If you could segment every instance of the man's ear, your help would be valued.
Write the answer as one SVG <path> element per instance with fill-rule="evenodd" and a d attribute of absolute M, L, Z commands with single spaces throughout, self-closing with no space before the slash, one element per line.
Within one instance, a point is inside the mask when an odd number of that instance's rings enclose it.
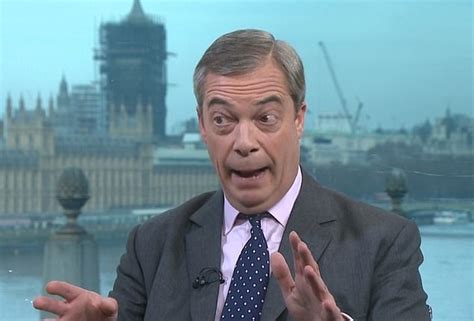
<path fill-rule="evenodd" d="M 295 120 L 295 124 L 298 138 L 301 138 L 303 134 L 304 126 L 305 115 L 307 108 L 306 102 L 304 101 L 303 101 L 299 109 L 297 110 Z"/>
<path fill-rule="evenodd" d="M 203 115 L 202 107 L 198 106 L 196 107 L 196 111 L 198 119 L 200 133 L 203 140 L 207 145 L 207 137 L 206 130 L 204 126 L 204 122 Z"/>

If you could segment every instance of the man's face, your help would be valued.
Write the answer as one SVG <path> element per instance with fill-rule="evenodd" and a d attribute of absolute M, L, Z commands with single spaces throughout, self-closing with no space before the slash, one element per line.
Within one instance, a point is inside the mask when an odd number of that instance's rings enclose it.
<path fill-rule="evenodd" d="M 208 148 L 209 155 L 216 169 L 226 196 L 232 205 L 241 212 L 249 214 L 259 213 L 267 210 L 277 203 L 288 190 L 296 177 L 299 160 L 299 140 L 302 135 L 306 108 L 305 103 L 295 112 L 294 103 L 290 96 L 287 83 L 281 70 L 269 59 L 265 64 L 248 74 L 235 76 L 223 76 L 209 73 L 205 80 L 203 105 L 198 115 L 201 134 Z"/>

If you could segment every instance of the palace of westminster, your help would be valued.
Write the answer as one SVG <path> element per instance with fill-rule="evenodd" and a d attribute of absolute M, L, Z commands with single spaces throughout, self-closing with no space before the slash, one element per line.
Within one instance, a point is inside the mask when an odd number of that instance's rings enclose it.
<path fill-rule="evenodd" d="M 218 180 L 194 121 L 186 122 L 183 136 L 166 136 L 166 121 L 167 58 L 165 25 L 157 19 L 144 13 L 139 0 L 134 0 L 131 12 L 120 21 L 101 24 L 99 32 L 99 48 L 94 51 L 94 58 L 100 67 L 99 84 L 68 85 L 64 76 L 60 82 L 57 96 L 44 103 L 39 96 L 35 106 L 26 106 L 22 97 L 14 102 L 9 96 L 6 101 L 4 119 L 0 119 L 0 216 L 23 215 L 33 216 L 59 213 L 60 208 L 56 199 L 56 182 L 65 168 L 77 167 L 83 170 L 89 182 L 90 198 L 83 211 L 95 213 L 114 213 L 119 210 L 164 208 L 177 205 L 197 194 L 218 188 Z M 418 129 L 425 131 L 427 125 L 430 129 L 428 134 L 417 137 L 399 133 L 384 134 L 372 133 L 353 135 L 347 127 L 348 119 L 341 115 L 320 115 L 317 127 L 325 135 L 320 138 L 317 133 L 305 135 L 302 140 L 305 164 L 322 166 L 367 164 L 367 152 L 375 146 L 390 142 L 411 144 L 434 158 L 440 155 L 457 155 L 468 159 L 472 164 L 474 118 L 463 115 L 450 115 L 448 109 L 446 116 L 437 120 L 434 126 L 427 124 Z"/>
<path fill-rule="evenodd" d="M 99 90 L 93 85 L 76 85 L 69 90 L 65 77 L 61 80 L 56 101 L 51 97 L 45 106 L 39 96 L 35 106 L 26 106 L 22 97 L 17 103 L 7 98 L 4 119 L 0 121 L 0 215 L 26 214 L 31 215 L 52 214 L 60 211 L 56 197 L 56 183 L 63 170 L 68 167 L 78 167 L 83 170 L 89 182 L 90 199 L 84 210 L 92 212 L 112 211 L 116 209 L 162 207 L 176 205 L 199 193 L 218 188 L 218 181 L 203 145 L 197 133 L 186 134 L 181 141 L 165 135 L 166 104 L 166 35 L 164 25 L 144 12 L 139 1 L 135 0 L 131 11 L 122 21 L 105 23 L 100 28 L 100 49 L 95 52 L 94 57 L 100 64 L 101 79 Z"/>

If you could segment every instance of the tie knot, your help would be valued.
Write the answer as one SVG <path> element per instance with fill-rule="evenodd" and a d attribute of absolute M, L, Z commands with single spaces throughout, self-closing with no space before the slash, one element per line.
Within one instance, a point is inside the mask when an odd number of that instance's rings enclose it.
<path fill-rule="evenodd" d="M 257 228 L 258 230 L 262 230 L 261 225 L 261 220 L 265 217 L 271 217 L 271 214 L 268 212 L 265 212 L 261 213 L 247 216 L 252 227 L 252 229 Z"/>
<path fill-rule="evenodd" d="M 258 215 L 253 215 L 249 217 L 249 220 L 253 228 L 256 228 L 261 229 L 261 222 L 262 214 L 256 214 Z"/>
<path fill-rule="evenodd" d="M 252 227 L 252 231 L 255 227 L 256 228 L 259 230 L 261 230 L 261 220 L 265 217 L 272 217 L 270 216 L 272 215 L 267 212 L 263 212 L 265 213 L 253 214 L 247 214 L 239 213 L 238 218 L 244 220 L 249 220 L 250 223 Z"/>

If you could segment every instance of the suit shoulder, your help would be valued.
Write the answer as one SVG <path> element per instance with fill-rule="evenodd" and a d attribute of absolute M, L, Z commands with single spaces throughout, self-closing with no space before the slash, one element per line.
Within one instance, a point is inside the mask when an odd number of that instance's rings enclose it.
<path fill-rule="evenodd" d="M 198 195 L 176 207 L 168 210 L 149 219 L 140 225 L 138 229 L 139 234 L 148 237 L 158 237 L 158 234 L 164 237 L 168 231 L 172 231 L 178 233 L 183 232 L 189 222 L 189 217 L 204 205 L 217 191 L 213 191 Z M 160 231 L 160 234 L 155 232 Z"/>
<path fill-rule="evenodd" d="M 176 222 L 174 221 L 186 220 L 195 212 L 205 204 L 216 192 L 212 191 L 213 192 L 207 192 L 194 197 L 185 202 L 154 217 L 145 222 L 144 225 L 150 224 L 151 225 L 161 224 L 165 224 L 170 221 Z"/>

